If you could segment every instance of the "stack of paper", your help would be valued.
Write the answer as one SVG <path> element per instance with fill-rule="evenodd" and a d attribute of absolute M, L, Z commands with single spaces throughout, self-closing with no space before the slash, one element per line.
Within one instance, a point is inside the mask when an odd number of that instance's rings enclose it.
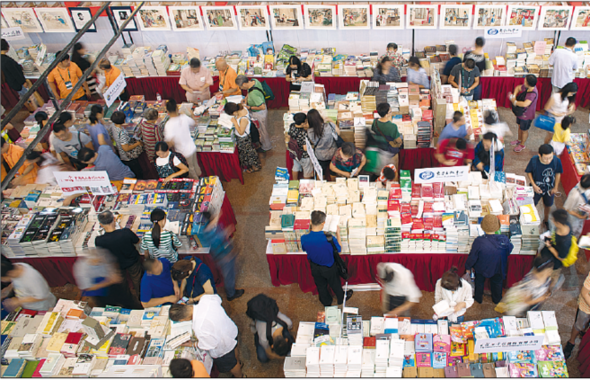
<path fill-rule="evenodd" d="M 347 377 L 361 377 L 363 358 L 363 350 L 362 346 L 348 346 L 348 366 Z"/>
<path fill-rule="evenodd" d="M 363 349 L 362 358 L 361 377 L 374 377 L 375 373 L 375 365 L 376 349 Z"/>
<path fill-rule="evenodd" d="M 390 342 L 391 341 L 387 340 L 380 339 L 376 341 L 375 358 L 375 377 L 384 377 L 388 366 L 388 361 L 390 354 Z"/>
<path fill-rule="evenodd" d="M 348 356 L 349 346 L 345 345 L 335 345 L 334 364 L 334 377 L 339 378 L 346 377 L 348 370 Z"/>
<path fill-rule="evenodd" d="M 320 377 L 334 377 L 334 366 L 335 354 L 336 346 L 329 345 L 325 345 L 320 347 L 320 359 L 319 363 L 320 371 Z"/>
<path fill-rule="evenodd" d="M 285 358 L 284 364 L 283 366 L 284 374 L 286 378 L 297 377 L 306 377 L 306 361 L 305 357 L 295 357 L 291 356 Z"/>
<path fill-rule="evenodd" d="M 306 361 L 307 377 L 320 377 L 321 374 L 320 369 L 320 347 L 309 347 L 307 350 Z"/>

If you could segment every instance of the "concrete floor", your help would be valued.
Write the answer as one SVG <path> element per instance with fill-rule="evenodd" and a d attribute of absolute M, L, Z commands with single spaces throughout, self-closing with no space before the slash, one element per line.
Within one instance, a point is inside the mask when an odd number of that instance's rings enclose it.
<path fill-rule="evenodd" d="M 262 365 L 256 358 L 253 335 L 249 330 L 249 319 L 245 314 L 247 300 L 260 293 L 264 293 L 277 300 L 280 310 L 292 319 L 296 330 L 299 321 L 315 321 L 317 312 L 323 308 L 317 297 L 309 293 L 302 293 L 297 285 L 273 287 L 270 281 L 265 255 L 266 243 L 264 236 L 264 228 L 267 224 L 269 215 L 268 202 L 274 180 L 274 172 L 277 166 L 285 167 L 285 149 L 282 116 L 286 110 L 271 110 L 269 114 L 269 130 L 274 148 L 262 159 L 263 169 L 259 172 L 245 175 L 245 185 L 235 180 L 223 185 L 231 202 L 238 221 L 235 241 L 240 253 L 238 265 L 237 287 L 246 289 L 246 293 L 243 297 L 230 303 L 225 300 L 223 304 L 228 314 L 236 323 L 240 331 L 239 352 L 244 364 L 244 373 L 249 377 L 283 377 L 282 361 L 275 361 Z M 581 254 L 576 266 L 565 270 L 566 281 L 562 289 L 545 303 L 544 309 L 558 311 L 557 316 L 563 344 L 568 340 L 577 307 L 577 299 L 580 287 L 588 273 L 589 266 L 584 255 Z M 538 148 L 543 142 L 545 132 L 532 128 L 526 150 L 518 154 L 507 148 L 505 159 L 505 171 L 522 174 L 530 158 L 535 155 Z M 378 292 L 357 292 L 348 304 L 359 308 L 364 320 L 381 314 Z M 479 319 L 500 316 L 495 310 L 490 298 L 486 296 L 482 305 L 475 304 L 466 314 L 466 320 Z M 419 307 L 412 312 L 412 316 L 424 319 L 431 318 L 434 296 L 432 292 L 423 292 L 423 297 Z M 575 113 L 579 123 L 572 128 L 572 132 L 588 132 L 588 110 L 580 110 Z M 515 137 L 517 132 L 517 128 L 514 117 L 510 110 L 501 108 L 499 111 L 501 120 L 508 122 Z M 55 295 L 72 298 L 78 292 L 74 286 L 68 286 L 54 289 Z M 578 362 L 571 358 L 568 362 L 570 378 L 578 376 Z M 556 204 L 561 207 L 566 198 L 562 188 L 562 197 L 556 199 Z M 505 141 L 513 141 L 509 136 Z M 572 357 L 576 357 L 576 351 Z"/>

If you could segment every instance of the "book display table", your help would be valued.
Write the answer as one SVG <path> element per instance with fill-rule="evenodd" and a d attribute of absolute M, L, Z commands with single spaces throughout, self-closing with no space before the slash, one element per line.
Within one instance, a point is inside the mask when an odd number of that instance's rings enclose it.
<path fill-rule="evenodd" d="M 198 152 L 197 155 L 199 166 L 201 168 L 202 176 L 218 176 L 223 181 L 229 182 L 232 179 L 238 179 L 244 185 L 243 173 L 240 165 L 237 147 L 232 154 L 216 152 Z"/>

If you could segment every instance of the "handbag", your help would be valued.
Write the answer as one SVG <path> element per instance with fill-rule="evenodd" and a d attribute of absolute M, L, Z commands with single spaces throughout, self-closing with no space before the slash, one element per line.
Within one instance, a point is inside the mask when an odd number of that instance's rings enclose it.
<path fill-rule="evenodd" d="M 341 148 L 344 143 L 344 141 L 341 136 L 336 133 L 334 124 L 333 123 L 329 123 L 329 124 L 332 129 L 332 136 L 334 139 L 336 143 L 337 148 Z"/>
<path fill-rule="evenodd" d="M 139 157 L 143 151 L 143 149 L 142 145 L 140 145 L 130 150 L 125 152 L 131 161 L 132 160 L 139 158 Z M 130 137 L 130 139 L 129 144 L 133 144 L 137 142 L 138 141 L 134 137 Z"/>
<path fill-rule="evenodd" d="M 519 107 L 521 106 L 512 105 L 512 111 L 514 115 L 518 117 L 522 116 L 528 107 Z M 521 102 L 526 100 L 527 91 L 521 91 L 516 97 L 516 101 L 517 101 Z M 530 106 L 529 104 L 529 107 L 533 104 L 532 101 Z"/>
<path fill-rule="evenodd" d="M 333 250 L 334 262 L 337 268 L 339 276 L 343 278 L 344 280 L 348 280 L 349 276 L 349 274 L 347 266 L 344 262 L 339 254 L 332 235 L 328 233 L 324 233 L 328 242 L 332 245 Z"/>
<path fill-rule="evenodd" d="M 536 128 L 542 129 L 549 132 L 554 132 L 554 126 L 556 121 L 554 117 L 546 115 L 540 114 L 535 119 L 533 123 Z"/>
<path fill-rule="evenodd" d="M 394 146 L 395 144 L 395 140 L 393 140 L 389 137 L 383 134 L 383 133 L 377 123 L 377 122 L 376 118 L 373 122 L 372 128 L 375 127 L 379 133 L 388 143 L 388 151 L 395 154 L 399 152 L 399 147 Z"/>

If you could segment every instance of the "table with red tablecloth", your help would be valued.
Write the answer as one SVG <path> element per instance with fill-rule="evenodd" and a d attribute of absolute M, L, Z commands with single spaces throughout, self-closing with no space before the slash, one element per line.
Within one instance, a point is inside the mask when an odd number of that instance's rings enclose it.
<path fill-rule="evenodd" d="M 352 255 L 342 255 L 343 260 L 347 263 L 350 276 L 348 280 L 349 285 L 376 283 L 376 268 L 378 263 L 385 262 L 392 262 L 401 264 L 413 273 L 417 286 L 424 291 L 434 291 L 437 280 L 441 278 L 443 273 L 453 266 L 457 267 L 460 273 L 464 272 L 467 254 L 432 253 L 417 254 L 417 253 L 399 254 Z M 315 284 L 312 277 L 309 262 L 305 254 L 283 254 L 279 255 L 267 254 L 267 259 L 270 273 L 271 281 L 274 286 L 286 285 L 297 283 L 303 292 L 310 292 L 317 293 Z M 530 255 L 510 255 L 508 261 L 508 271 L 505 283 L 508 287 L 522 279 L 531 269 L 534 256 Z"/>
<path fill-rule="evenodd" d="M 577 357 L 576 358 L 580 364 L 579 368 L 579 375 L 583 378 L 590 378 L 590 333 L 587 333 L 582 336 Z"/>
<path fill-rule="evenodd" d="M 197 157 L 200 169 L 201 167 L 202 176 L 218 176 L 223 181 L 231 181 L 231 179 L 239 179 L 242 184 L 244 184 L 242 169 L 240 167 L 238 151 L 236 147 L 233 153 L 205 152 L 201 152 L 197 153 Z"/>
<path fill-rule="evenodd" d="M 78 257 L 36 257 L 34 258 L 11 258 L 11 262 L 23 262 L 30 265 L 41 273 L 48 283 L 50 287 L 56 287 L 63 286 L 69 283 L 76 284 L 73 272 L 73 266 Z M 211 269 L 217 285 L 222 284 L 222 278 L 221 273 L 208 253 L 203 253 L 206 249 L 193 252 L 183 251 L 182 247 L 179 253 L 180 258 L 185 256 L 192 255 L 202 260 Z M 226 195 L 223 201 L 219 223 L 224 228 L 235 226 L 237 223 L 233 209 Z"/>

